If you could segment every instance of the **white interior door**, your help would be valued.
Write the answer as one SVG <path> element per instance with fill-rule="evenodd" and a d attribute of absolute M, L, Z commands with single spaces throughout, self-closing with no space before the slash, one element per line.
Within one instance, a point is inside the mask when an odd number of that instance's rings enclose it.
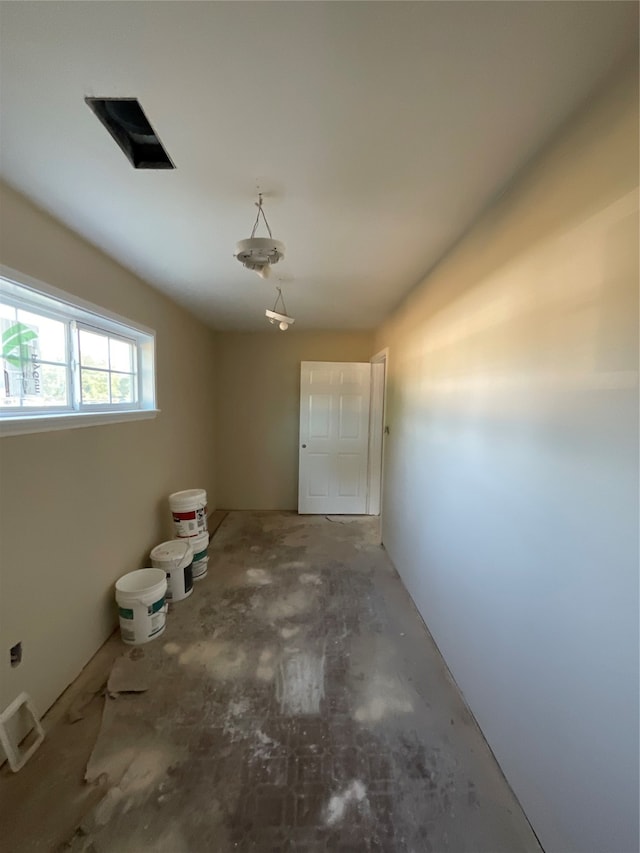
<path fill-rule="evenodd" d="M 369 419 L 371 376 L 371 365 L 367 363 L 301 362 L 301 377 L 299 476 L 299 497 L 298 512 L 304 514 L 367 514 Z"/>

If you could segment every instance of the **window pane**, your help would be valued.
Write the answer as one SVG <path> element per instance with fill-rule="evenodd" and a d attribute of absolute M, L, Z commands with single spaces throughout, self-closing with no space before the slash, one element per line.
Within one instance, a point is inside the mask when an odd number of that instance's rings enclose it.
<path fill-rule="evenodd" d="M 18 320 L 35 330 L 37 334 L 37 344 L 39 357 L 43 360 L 66 363 L 67 359 L 66 330 L 65 323 L 22 310 L 18 310 Z"/>
<path fill-rule="evenodd" d="M 129 373 L 133 372 L 133 345 L 129 343 L 111 338 L 109 339 L 110 351 L 110 364 L 111 370 Z"/>
<path fill-rule="evenodd" d="M 121 403 L 134 402 L 132 375 L 117 374 L 113 373 L 111 376 L 111 403 Z"/>
<path fill-rule="evenodd" d="M 4 405 L 20 405 L 21 400 L 24 393 L 22 367 L 22 362 L 17 365 L 5 359 L 3 363 L 3 401 Z"/>
<path fill-rule="evenodd" d="M 16 309 L 11 306 L 0 304 L 0 338 L 2 349 L 2 358 L 1 362 L 3 373 L 3 378 L 0 399 L 3 407 L 8 406 L 19 406 L 21 395 L 21 359 L 14 357 L 19 354 L 14 351 L 13 343 L 14 339 L 13 331 L 17 321 Z"/>
<path fill-rule="evenodd" d="M 82 366 L 108 368 L 109 364 L 108 337 L 92 333 L 85 330 L 80 330 L 79 334 L 80 348 L 80 362 Z"/>
<path fill-rule="evenodd" d="M 15 311 L 12 318 L 10 310 L 4 310 L 0 325 L 2 348 L 3 390 L 3 404 L 8 405 L 29 405 L 36 406 L 45 405 L 42 395 L 38 327 L 18 319 L 18 315 Z"/>
<path fill-rule="evenodd" d="M 2 346 L 2 356 L 5 364 L 20 370 L 23 362 L 31 363 L 39 361 L 39 337 L 37 327 L 20 321 L 16 318 L 1 318 L 0 323 Z"/>
<path fill-rule="evenodd" d="M 7 305 L 3 303 L 0 303 L 0 322 L 3 320 L 9 320 L 15 322 L 17 318 L 16 313 L 16 309 L 12 306 Z"/>
<path fill-rule="evenodd" d="M 109 403 L 109 373 L 93 370 L 81 369 L 82 401 L 85 404 Z"/>
<path fill-rule="evenodd" d="M 67 369 L 64 367 L 46 364 L 41 366 L 41 400 L 40 405 L 64 406 L 68 404 Z"/>

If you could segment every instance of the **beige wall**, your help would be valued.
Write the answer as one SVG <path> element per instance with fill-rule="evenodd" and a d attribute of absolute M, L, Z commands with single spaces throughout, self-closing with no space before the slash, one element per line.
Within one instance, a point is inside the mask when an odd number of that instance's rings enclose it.
<path fill-rule="evenodd" d="M 548 853 L 638 850 L 638 92 L 635 66 L 589 105 L 415 291 L 377 335 L 376 349 L 390 346 L 389 404 L 383 512 L 383 540 Z"/>
<path fill-rule="evenodd" d="M 297 509 L 300 361 L 368 361 L 373 352 L 373 334 L 365 333 L 280 331 L 274 328 L 258 333 L 226 333 L 218 336 L 217 447 L 218 503 L 220 507 L 236 509 Z"/>
<path fill-rule="evenodd" d="M 166 497 L 173 490 L 202 486 L 208 490 L 210 506 L 214 506 L 214 422 L 215 354 L 213 333 L 181 309 L 8 188 L 0 187 L 0 262 L 157 330 L 158 416 L 152 420 L 83 428 L 0 439 L 0 708 L 4 708 L 22 689 L 30 693 L 43 713 L 91 657 L 115 626 L 113 583 L 121 574 L 148 564 L 147 554 L 153 545 L 171 535 Z M 9 647 L 22 640 L 24 659 L 18 669 L 9 667 Z"/>

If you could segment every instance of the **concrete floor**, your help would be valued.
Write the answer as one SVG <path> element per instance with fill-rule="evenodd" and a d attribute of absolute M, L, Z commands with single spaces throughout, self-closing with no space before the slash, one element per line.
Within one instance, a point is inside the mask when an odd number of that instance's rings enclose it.
<path fill-rule="evenodd" d="M 58 850 L 100 853 L 226 853 L 250 851 L 436 853 L 515 853 L 541 850 L 529 825 L 451 679 L 429 635 L 378 541 L 376 519 L 325 518 L 284 513 L 230 513 L 211 542 L 210 572 L 189 598 L 172 606 L 164 636 L 143 647 L 130 648 L 112 639 L 52 711 L 46 742 L 20 774 L 0 773 L 4 845 L 16 853 Z M 99 690 L 113 661 L 109 693 Z"/>

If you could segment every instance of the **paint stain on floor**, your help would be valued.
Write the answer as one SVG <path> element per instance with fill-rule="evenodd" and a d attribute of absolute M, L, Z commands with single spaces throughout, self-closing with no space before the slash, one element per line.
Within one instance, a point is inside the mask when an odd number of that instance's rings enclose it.
<path fill-rule="evenodd" d="M 259 851 L 263 853 L 374 853 L 540 852 L 536 839 L 459 695 L 397 575 L 377 541 L 376 519 L 350 519 L 348 524 L 288 513 L 234 513 L 228 515 L 211 543 L 208 577 L 197 583 L 191 597 L 172 606 L 164 636 L 140 649 L 124 649 L 118 672 L 126 674 L 127 684 L 144 684 L 144 690 L 106 694 L 101 729 L 85 774 L 88 781 L 100 779 L 106 793 L 88 812 L 61 849 L 86 853 L 186 853 Z"/>

